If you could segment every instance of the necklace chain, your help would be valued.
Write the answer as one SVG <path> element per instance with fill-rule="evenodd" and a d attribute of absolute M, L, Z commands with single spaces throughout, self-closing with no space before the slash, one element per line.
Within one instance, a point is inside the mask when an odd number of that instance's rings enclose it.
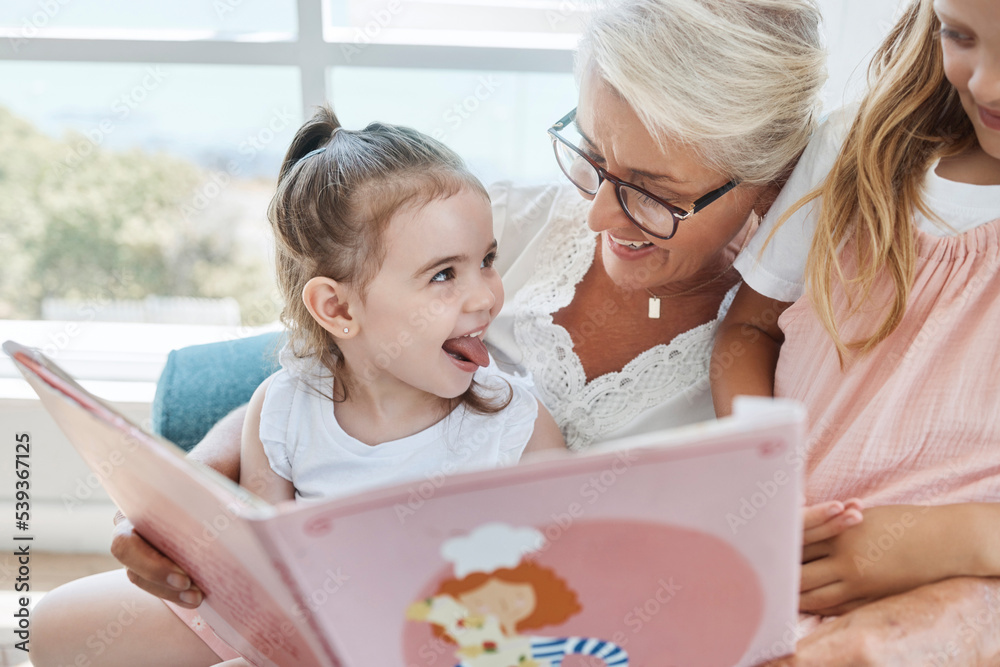
<path fill-rule="evenodd" d="M 749 239 L 752 234 L 746 234 L 739 250 L 733 260 L 725 269 L 708 280 L 695 286 L 681 292 L 659 296 L 655 294 L 648 288 L 644 288 L 650 296 L 648 307 L 648 318 L 657 320 L 660 316 L 660 300 L 666 298 L 672 298 L 685 295 L 701 289 L 717 281 L 732 269 L 736 258 L 745 248 Z"/>

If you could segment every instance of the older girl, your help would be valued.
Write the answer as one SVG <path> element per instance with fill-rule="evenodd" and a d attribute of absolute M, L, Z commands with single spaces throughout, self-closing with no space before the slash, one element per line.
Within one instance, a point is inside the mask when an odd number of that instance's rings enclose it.
<path fill-rule="evenodd" d="M 745 353 L 718 377 L 715 390 L 723 413 L 734 393 L 772 393 L 805 402 L 812 422 L 807 483 L 807 502 L 858 495 L 868 507 L 864 523 L 835 538 L 817 540 L 804 551 L 802 610 L 831 614 L 951 576 L 1000 576 L 1000 539 L 996 530 L 1000 495 L 1000 419 L 996 373 L 1000 360 L 995 330 L 1000 323 L 1000 6 L 993 0 L 914 0 L 875 57 L 871 87 L 856 116 L 837 114 L 817 133 L 775 208 L 792 210 L 755 239 L 737 262 L 745 280 L 716 345 L 720 355 L 740 344 Z M 821 186 L 800 203 L 793 203 L 821 180 Z"/>

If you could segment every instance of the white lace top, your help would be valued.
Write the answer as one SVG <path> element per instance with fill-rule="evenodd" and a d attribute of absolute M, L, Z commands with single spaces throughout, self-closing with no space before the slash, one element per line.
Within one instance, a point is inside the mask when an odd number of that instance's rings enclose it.
<path fill-rule="evenodd" d="M 512 187 L 508 182 L 491 186 L 496 234 L 499 242 L 498 266 L 503 276 L 507 303 L 489 330 L 487 341 L 502 369 L 532 377 L 534 392 L 550 410 L 571 449 L 583 449 L 596 442 L 715 418 L 708 377 L 710 357 L 716 328 L 735 294 L 735 287 L 725 298 L 716 319 L 676 336 L 669 344 L 657 345 L 634 358 L 621 371 L 605 374 L 587 382 L 582 364 L 575 353 L 569 331 L 554 323 L 551 315 L 571 302 L 578 284 L 594 261 L 597 236 L 587 228 L 585 219 L 589 203 L 568 186 Z"/>

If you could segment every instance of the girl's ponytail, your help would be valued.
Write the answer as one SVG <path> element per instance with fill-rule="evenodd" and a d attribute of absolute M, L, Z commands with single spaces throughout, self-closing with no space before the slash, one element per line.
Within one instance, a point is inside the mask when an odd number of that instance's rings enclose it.
<path fill-rule="evenodd" d="M 341 127 L 340 122 L 332 110 L 326 106 L 318 107 L 315 114 L 297 132 L 283 160 L 279 175 L 279 182 L 284 179 L 292 168 L 305 156 L 328 145 L 331 139 Z"/>

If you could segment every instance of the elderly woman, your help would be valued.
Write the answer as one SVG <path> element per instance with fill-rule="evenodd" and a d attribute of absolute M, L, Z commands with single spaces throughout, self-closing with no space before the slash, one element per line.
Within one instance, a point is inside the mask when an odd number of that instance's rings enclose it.
<path fill-rule="evenodd" d="M 559 423 L 571 448 L 580 449 L 600 440 L 714 418 L 707 385 L 709 353 L 720 313 L 727 307 L 739 277 L 731 264 L 776 195 L 815 126 L 825 62 L 818 44 L 818 13 L 810 3 L 659 1 L 625 3 L 592 18 L 578 56 L 579 104 L 549 130 L 559 164 L 577 191 L 494 189 L 493 195 L 505 290 L 514 296 L 488 335 L 498 360 L 532 372 L 539 396 Z"/>
<path fill-rule="evenodd" d="M 574 187 L 519 188 L 501 184 L 492 191 L 507 305 L 490 330 L 489 342 L 500 365 L 531 376 L 538 394 L 558 422 L 571 448 L 582 449 L 598 441 L 714 417 L 708 383 L 709 360 L 717 324 L 731 300 L 739 276 L 731 264 L 775 198 L 815 127 L 824 72 L 816 6 L 809 0 L 626 0 L 593 16 L 578 56 L 579 106 L 549 129 L 559 164 Z M 961 655 L 969 665 L 996 649 L 998 604 L 989 608 L 990 593 L 1000 598 L 1000 585 L 982 580 L 950 580 L 868 605 L 826 624 L 801 642 L 791 665 L 913 664 L 942 652 L 953 662 Z M 201 596 L 177 567 L 133 533 L 127 519 L 118 524 L 112 552 L 130 568 L 129 578 L 147 592 L 192 608 Z M 60 614 L 67 612 L 56 590 L 35 612 L 36 665 L 67 660 L 53 649 L 83 643 Z M 192 455 L 236 479 L 242 414 L 238 411 L 218 425 Z M 204 645 L 174 658 L 186 664 L 212 664 L 215 656 Z M 959 635 L 964 618 L 978 618 L 988 615 L 975 632 Z M 79 582 L 111 599 L 99 575 Z M 145 656 L 114 656 L 116 663 L 149 664 Z M 118 614 L 95 603 L 88 615 Z M 174 630 L 181 636 L 188 631 L 178 619 Z"/>

